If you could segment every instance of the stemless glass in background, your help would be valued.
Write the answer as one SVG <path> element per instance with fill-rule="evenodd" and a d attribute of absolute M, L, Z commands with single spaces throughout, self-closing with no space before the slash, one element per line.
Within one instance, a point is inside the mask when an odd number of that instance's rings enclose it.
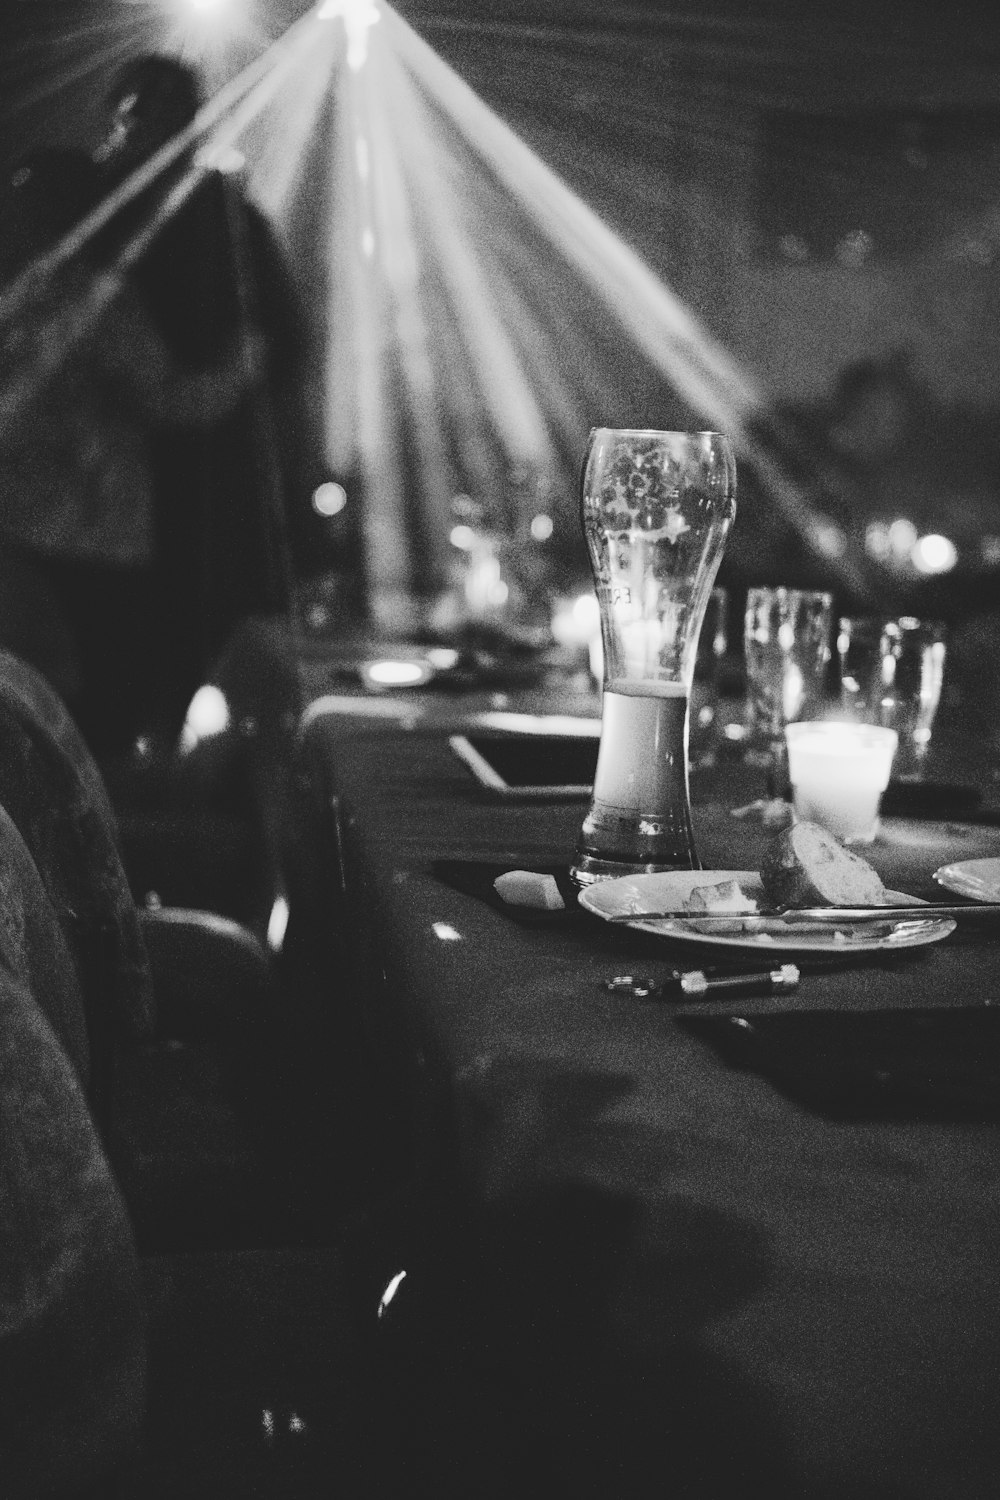
<path fill-rule="evenodd" d="M 946 628 L 942 623 L 905 616 L 894 619 L 844 618 L 839 622 L 838 637 L 842 710 L 853 718 L 895 730 L 899 739 L 893 773 L 898 777 L 918 778 L 923 774 L 942 688 L 946 649 Z"/>
<path fill-rule="evenodd" d="M 839 669 L 840 707 L 845 719 L 874 724 L 879 722 L 878 709 L 881 687 L 882 637 L 885 621 L 880 617 L 841 616 L 838 621 L 836 646 Z"/>
<path fill-rule="evenodd" d="M 822 591 L 809 591 L 780 587 L 754 587 L 748 591 L 744 625 L 744 647 L 748 694 L 749 724 L 748 760 L 766 767 L 776 776 L 786 764 L 784 730 L 788 723 L 813 716 L 822 702 L 830 650 L 833 595 Z"/>

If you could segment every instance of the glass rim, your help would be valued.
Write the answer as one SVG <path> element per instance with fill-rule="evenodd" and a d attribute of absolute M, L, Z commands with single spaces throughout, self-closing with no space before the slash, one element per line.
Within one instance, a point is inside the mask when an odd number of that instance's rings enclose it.
<path fill-rule="evenodd" d="M 797 720 L 785 725 L 784 732 L 787 743 L 791 746 L 792 742 L 811 735 L 819 739 L 836 737 L 846 740 L 853 739 L 863 746 L 887 749 L 891 745 L 895 751 L 899 738 L 897 730 L 887 726 L 870 724 L 859 720 L 841 719 L 822 720 Z"/>
<path fill-rule="evenodd" d="M 940 619 L 920 617 L 906 614 L 892 617 L 886 623 L 894 626 L 903 633 L 925 633 L 937 640 L 943 641 L 947 635 L 948 631 L 946 622 Z"/>
<path fill-rule="evenodd" d="M 834 596 L 832 592 L 826 590 L 804 589 L 783 585 L 752 585 L 747 588 L 747 600 L 756 599 L 760 600 L 768 598 L 779 600 L 795 599 L 826 603 L 832 607 Z"/>
<path fill-rule="evenodd" d="M 732 439 L 728 434 L 712 429 L 670 429 L 618 427 L 608 426 L 594 426 L 590 428 L 590 438 L 599 433 L 612 433 L 624 436 L 651 437 L 706 438 L 718 438 L 731 443 Z"/>
<path fill-rule="evenodd" d="M 838 618 L 838 627 L 842 630 L 846 629 L 851 630 L 863 628 L 884 631 L 887 626 L 894 626 L 905 632 L 924 630 L 946 636 L 948 629 L 947 622 L 939 619 L 914 616 L 907 614 L 900 615 L 886 614 L 840 614 Z"/>

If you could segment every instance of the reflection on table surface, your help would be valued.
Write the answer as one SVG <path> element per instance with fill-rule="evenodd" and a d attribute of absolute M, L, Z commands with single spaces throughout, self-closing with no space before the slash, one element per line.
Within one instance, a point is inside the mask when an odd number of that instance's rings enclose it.
<path fill-rule="evenodd" d="M 413 1084 L 417 1150 L 426 1216 L 411 1282 L 417 1305 L 452 1333 L 457 1366 L 488 1384 L 544 1488 L 591 1496 L 644 1492 L 651 1471 L 688 1495 L 986 1496 L 993 1493 L 1000 1449 L 992 1402 L 999 1343 L 1000 1142 L 989 1110 L 974 1107 L 992 1083 L 982 1029 L 959 1034 L 970 1007 L 982 1018 L 996 1000 L 996 940 L 977 926 L 922 951 L 867 963 L 807 963 L 795 999 L 666 1006 L 606 993 L 602 981 L 616 974 L 693 966 L 690 948 L 601 923 L 579 910 L 535 913 L 502 907 L 491 886 L 499 869 L 564 870 L 582 817 L 582 805 L 491 799 L 450 751 L 444 733 L 349 732 L 334 712 L 313 717 L 301 750 L 318 807 L 336 810 L 342 888 L 329 896 L 344 938 L 343 961 L 375 1048 Z M 949 860 L 1000 855 L 1000 828 L 965 823 L 889 818 L 869 854 L 889 886 L 929 895 L 934 869 Z M 758 791 L 747 768 L 726 761 L 693 777 L 695 836 L 706 868 L 758 868 L 766 832 L 758 820 L 731 815 Z M 937 1058 L 930 1091 L 904 1087 L 858 1108 L 813 1086 L 872 1044 L 848 1028 L 884 1011 L 905 1018 L 876 1057 L 899 1077 Z M 736 1059 L 697 1022 L 737 1014 L 752 1022 L 784 1013 L 816 1021 L 816 1034 L 760 1041 L 756 1056 Z M 916 1029 L 920 1011 L 954 1018 Z M 844 1017 L 835 1058 L 829 1016 Z"/>

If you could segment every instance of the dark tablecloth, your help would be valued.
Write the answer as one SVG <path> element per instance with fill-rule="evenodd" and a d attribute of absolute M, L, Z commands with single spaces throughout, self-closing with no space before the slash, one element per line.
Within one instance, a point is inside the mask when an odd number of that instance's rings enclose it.
<path fill-rule="evenodd" d="M 735 1068 L 691 1016 L 973 1008 L 981 1018 L 997 997 L 997 949 L 986 933 L 961 931 L 943 943 L 894 958 L 808 970 L 795 997 L 673 1007 L 606 993 L 601 982 L 613 974 L 702 965 L 711 955 L 603 924 L 576 909 L 544 916 L 503 909 L 488 893 L 495 868 L 562 869 L 569 861 L 584 805 L 490 801 L 439 738 L 393 731 L 364 735 L 321 713 L 306 730 L 302 752 L 319 802 L 336 808 L 346 894 L 339 916 L 366 949 L 373 1035 L 410 1058 L 433 1107 L 423 1112 L 425 1150 L 455 1185 L 477 1267 L 466 1338 L 488 1344 L 545 1445 L 549 1492 L 602 1495 L 994 1496 L 1000 1464 L 997 1382 L 1000 1345 L 1000 1136 L 990 1118 L 921 1110 L 905 1099 L 893 1113 L 825 1109 L 759 1068 Z M 870 858 L 893 888 L 929 894 L 933 870 L 948 860 L 1000 854 L 1000 829 L 887 820 Z M 695 782 L 695 837 L 706 868 L 757 868 L 764 834 L 756 822 L 732 818 L 734 791 L 751 787 L 716 774 Z"/>

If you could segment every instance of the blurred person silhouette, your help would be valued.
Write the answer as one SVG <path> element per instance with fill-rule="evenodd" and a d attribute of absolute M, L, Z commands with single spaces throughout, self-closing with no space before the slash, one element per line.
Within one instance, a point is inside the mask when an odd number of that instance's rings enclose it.
<path fill-rule="evenodd" d="M 173 437 L 229 412 L 261 373 L 262 357 L 257 341 L 232 346 L 197 373 L 180 367 L 129 284 L 97 262 L 91 244 L 66 259 L 4 334 L 18 356 L 7 361 L 0 398 L 0 642 L 38 667 L 62 694 L 95 752 L 103 757 L 122 753 L 156 714 L 157 680 L 150 648 L 157 608 L 154 494 L 149 454 L 150 433 Z M 6 234 L 0 262 L 0 283 L 7 283 L 64 237 L 97 202 L 101 184 L 96 168 L 83 151 L 43 148 L 23 160 L 10 176 L 3 211 Z"/>
<path fill-rule="evenodd" d="M 982 565 L 981 534 L 996 530 L 996 463 L 989 444 L 977 439 L 964 413 L 941 406 L 912 374 L 905 354 L 895 354 L 881 361 L 864 361 L 848 366 L 838 379 L 831 406 L 813 447 L 821 462 L 813 487 L 820 502 L 845 533 L 868 552 L 879 573 L 881 605 L 956 619 L 979 607 L 995 588 L 995 577 Z M 915 547 L 919 537 L 943 537 L 955 547 L 955 561 L 940 574 L 925 571 Z"/>
<path fill-rule="evenodd" d="M 182 367 L 196 372 L 209 365 L 251 325 L 264 344 L 265 375 L 231 411 L 182 438 L 153 435 L 151 451 L 156 497 L 157 548 L 167 593 L 174 602 L 163 625 L 169 638 L 164 648 L 165 731 L 174 734 L 190 696 L 238 623 L 251 615 L 287 615 L 292 601 L 291 544 L 308 555 L 309 538 L 302 535 L 313 517 L 306 498 L 319 477 L 308 469 L 313 448 L 304 376 L 309 329 L 271 224 L 244 194 L 233 174 L 206 165 L 190 145 L 126 208 L 118 228 L 124 240 L 155 225 L 131 270 L 131 280 L 172 355 Z M 108 185 L 120 185 L 195 122 L 201 92 L 195 72 L 179 59 L 152 54 L 129 63 L 108 95 L 109 125 L 95 155 Z"/>
<path fill-rule="evenodd" d="M 755 419 L 753 441 L 768 456 L 787 487 L 790 504 L 787 512 L 767 494 L 768 485 L 750 457 L 740 478 L 745 494 L 759 492 L 763 501 L 753 534 L 744 534 L 742 567 L 752 582 L 834 589 L 842 610 L 901 609 L 911 604 L 917 577 L 902 546 L 894 550 L 890 526 L 901 518 L 917 525 L 940 505 L 944 447 L 926 392 L 911 373 L 903 354 L 884 359 L 859 361 L 843 368 L 828 401 L 815 404 L 777 403 Z M 871 545 L 872 528 L 881 527 L 886 539 L 883 548 Z"/>
<path fill-rule="evenodd" d="M 911 514 L 913 506 L 920 503 L 926 486 L 921 477 L 934 467 L 935 438 L 927 394 L 911 374 L 902 355 L 882 361 L 863 361 L 845 367 L 837 382 L 826 427 L 826 442 L 839 490 L 857 495 L 867 513 L 892 517 L 898 514 Z"/>

